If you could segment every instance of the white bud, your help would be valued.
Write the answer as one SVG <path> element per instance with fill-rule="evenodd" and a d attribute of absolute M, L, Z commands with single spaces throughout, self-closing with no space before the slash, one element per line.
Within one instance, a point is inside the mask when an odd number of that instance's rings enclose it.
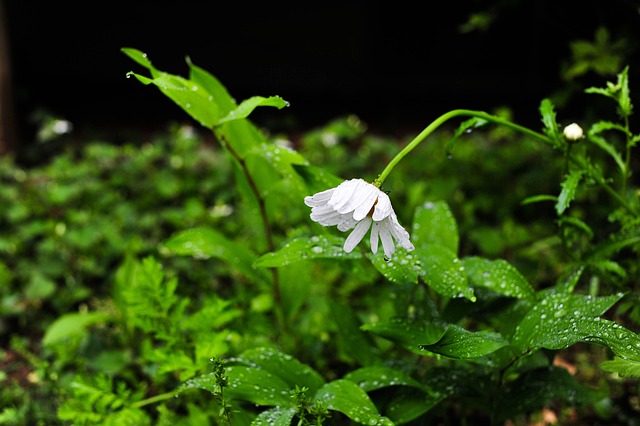
<path fill-rule="evenodd" d="M 566 139 L 572 141 L 576 141 L 583 138 L 584 134 L 582 129 L 578 124 L 574 123 L 572 123 L 564 128 L 563 134 Z"/>

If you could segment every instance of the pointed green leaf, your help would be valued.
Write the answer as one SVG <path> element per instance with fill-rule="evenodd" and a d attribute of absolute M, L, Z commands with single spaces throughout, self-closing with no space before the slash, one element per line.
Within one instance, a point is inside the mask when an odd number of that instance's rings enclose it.
<path fill-rule="evenodd" d="M 427 202 L 418 207 L 415 212 L 411 235 L 412 241 L 416 247 L 421 247 L 428 244 L 436 244 L 446 247 L 454 253 L 458 253 L 458 248 L 459 240 L 457 224 L 456 220 L 447 203 L 442 201 Z"/>
<path fill-rule="evenodd" d="M 468 284 L 466 272 L 463 264 L 457 257 L 455 253 L 445 246 L 434 244 L 431 244 L 418 248 L 413 252 L 415 257 L 419 260 L 422 268 L 420 274 L 425 283 L 438 293 L 448 297 L 464 297 L 472 301 L 476 300 L 473 290 Z"/>
<path fill-rule="evenodd" d="M 261 426 L 265 425 L 274 426 L 290 426 L 293 418 L 296 413 L 296 407 L 287 407 L 277 406 L 264 411 L 261 413 L 252 421 L 251 426 Z"/>
<path fill-rule="evenodd" d="M 302 237 L 298 237 L 288 241 L 281 248 L 274 252 L 266 254 L 258 258 L 255 262 L 255 266 L 260 268 L 277 267 L 281 267 L 302 260 L 323 258 L 334 259 L 356 259 L 361 258 L 360 252 L 356 251 L 347 254 L 343 249 L 344 238 L 331 235 L 321 235 L 323 236 Z"/>
<path fill-rule="evenodd" d="M 383 321 L 371 324 L 366 324 L 361 327 L 362 329 L 373 333 L 379 336 L 398 343 L 413 352 L 423 355 L 425 353 L 419 349 L 420 345 L 434 343 L 438 341 L 445 333 L 446 327 L 430 322 L 424 322 L 412 321 L 402 318 L 394 318 L 387 321 Z"/>
<path fill-rule="evenodd" d="M 533 299 L 535 296 L 535 291 L 525 278 L 516 268 L 506 261 L 502 259 L 491 260 L 479 257 L 469 257 L 462 260 L 470 283 L 475 286 L 488 288 L 505 296 L 526 299 Z"/>
<path fill-rule="evenodd" d="M 42 342 L 45 347 L 63 342 L 70 338 L 78 337 L 84 335 L 88 332 L 88 328 L 92 325 L 103 323 L 112 319 L 111 315 L 103 312 L 92 312 L 88 313 L 72 313 L 64 314 L 53 322 L 47 329 L 43 338 Z"/>
<path fill-rule="evenodd" d="M 234 362 L 238 362 L 253 366 L 258 367 L 275 375 L 287 383 L 290 388 L 294 388 L 296 385 L 300 387 L 306 387 L 314 392 L 324 384 L 324 380 L 320 374 L 308 365 L 302 363 L 295 358 L 276 349 L 263 347 L 245 350 L 241 355 L 234 359 Z"/>
<path fill-rule="evenodd" d="M 254 269 L 253 264 L 256 257 L 251 251 L 242 245 L 229 239 L 225 236 L 212 228 L 198 227 L 180 231 L 164 243 L 163 248 L 171 254 L 182 256 L 190 256 L 201 259 L 214 258 L 220 259 L 225 261 L 251 279 L 264 282 L 268 282 L 268 277 L 262 271 Z"/>
<path fill-rule="evenodd" d="M 615 373 L 622 377 L 640 377 L 640 360 L 634 359 L 625 359 L 618 357 L 613 357 L 615 358 L 612 360 L 605 361 L 599 365 L 605 371 Z"/>
<path fill-rule="evenodd" d="M 245 401 L 260 405 L 272 406 L 276 406 L 280 405 L 287 406 L 291 404 L 290 393 L 291 388 L 287 383 L 277 376 L 267 371 L 260 368 L 241 366 L 230 366 L 226 368 L 228 380 L 228 385 L 224 390 L 224 394 L 226 398 L 231 398 Z"/>
<path fill-rule="evenodd" d="M 427 350 L 436 353 L 452 358 L 463 359 L 476 358 L 494 352 L 499 349 L 508 345 L 508 342 L 498 333 L 486 331 L 471 332 L 456 325 L 450 325 L 440 340 L 433 344 L 421 345 L 421 349 Z"/>
<path fill-rule="evenodd" d="M 341 412 L 354 421 L 361 424 L 371 425 L 394 426 L 393 422 L 387 418 L 380 415 L 376 407 L 364 390 L 350 380 L 340 379 L 326 384 L 317 391 L 315 395 L 314 400 L 318 402 L 330 410 Z"/>
<path fill-rule="evenodd" d="M 271 106 L 280 109 L 290 104 L 278 96 L 274 96 L 266 98 L 261 96 L 254 96 L 244 101 L 236 108 L 228 112 L 227 115 L 219 119 L 215 125 L 219 125 L 231 121 L 241 119 L 248 117 L 255 108 L 262 106 Z"/>
<path fill-rule="evenodd" d="M 555 208 L 558 215 L 561 215 L 568 207 L 570 203 L 575 197 L 578 186 L 583 175 L 583 171 L 581 170 L 575 169 L 570 171 L 565 177 L 561 185 L 561 191 L 558 197 Z"/>
<path fill-rule="evenodd" d="M 543 99 L 540 105 L 539 110 L 541 114 L 544 127 L 544 133 L 551 139 L 551 145 L 555 148 L 562 148 L 566 143 L 564 137 L 560 133 L 556 119 L 555 107 L 551 100 L 547 98 L 548 99 Z"/>
<path fill-rule="evenodd" d="M 415 256 L 410 252 L 399 247 L 390 260 L 381 251 L 376 254 L 368 253 L 367 256 L 371 261 L 375 268 L 391 282 L 398 284 L 417 284 L 420 271 L 419 263 Z"/>
<path fill-rule="evenodd" d="M 397 369 L 389 367 L 379 366 L 373 366 L 369 367 L 364 367 L 353 371 L 344 376 L 344 379 L 351 380 L 366 392 L 368 392 L 392 386 L 408 386 L 423 389 L 425 388 L 423 384 Z"/>

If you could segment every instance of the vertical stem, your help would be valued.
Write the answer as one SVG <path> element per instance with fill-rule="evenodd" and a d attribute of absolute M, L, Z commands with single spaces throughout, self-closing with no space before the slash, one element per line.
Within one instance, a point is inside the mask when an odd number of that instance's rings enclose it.
<path fill-rule="evenodd" d="M 226 140 L 224 136 L 216 132 L 219 139 L 223 145 L 237 162 L 251 189 L 258 204 L 265 234 L 265 238 L 267 243 L 268 249 L 271 252 L 275 250 L 275 245 L 273 241 L 272 232 L 266 209 L 265 201 L 259 191 L 254 179 L 249 171 L 245 161 L 233 148 Z M 277 307 L 277 315 L 282 325 L 285 325 L 280 287 L 279 278 L 279 273 L 277 268 L 269 268 L 272 275 L 274 299 Z"/>

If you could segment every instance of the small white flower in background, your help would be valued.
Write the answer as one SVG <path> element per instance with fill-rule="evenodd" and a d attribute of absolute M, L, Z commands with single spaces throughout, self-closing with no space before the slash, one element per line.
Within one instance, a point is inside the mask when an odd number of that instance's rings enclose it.
<path fill-rule="evenodd" d="M 372 253 L 377 253 L 379 240 L 381 241 L 385 255 L 390 258 L 395 251 L 394 239 L 398 245 L 408 250 L 414 250 L 409 234 L 399 223 L 388 196 L 377 187 L 361 179 L 351 179 L 343 182 L 336 187 L 305 197 L 304 201 L 306 205 L 312 208 L 310 217 L 314 221 L 324 226 L 336 226 L 341 231 L 353 230 L 345 241 L 343 248 L 347 253 L 351 252 L 371 228 L 370 239 Z"/>
<path fill-rule="evenodd" d="M 574 123 L 572 123 L 564 128 L 563 132 L 564 136 L 567 140 L 574 141 L 576 141 L 584 137 L 584 134 L 582 129 L 578 124 Z"/>

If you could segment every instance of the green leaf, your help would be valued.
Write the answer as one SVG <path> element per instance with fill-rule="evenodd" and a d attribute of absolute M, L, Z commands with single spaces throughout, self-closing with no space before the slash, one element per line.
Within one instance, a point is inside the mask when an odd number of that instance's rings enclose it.
<path fill-rule="evenodd" d="M 440 340 L 433 344 L 421 345 L 421 349 L 428 350 L 434 353 L 440 354 L 451 358 L 464 359 L 476 358 L 494 352 L 499 349 L 508 345 L 508 342 L 498 333 L 486 331 L 471 332 L 456 325 L 450 325 Z"/>
<path fill-rule="evenodd" d="M 618 356 L 629 359 L 640 360 L 640 336 L 614 322 L 600 317 L 624 295 L 620 294 L 602 297 L 594 297 L 582 295 L 571 295 L 551 293 L 532 307 L 519 324 L 513 338 L 513 344 L 523 349 L 530 348 L 544 348 L 556 350 L 568 347 L 578 342 L 588 342 L 600 344 L 609 348 Z"/>
<path fill-rule="evenodd" d="M 463 264 L 457 257 L 455 253 L 445 246 L 434 244 L 430 244 L 418 248 L 413 252 L 415 257 L 420 261 L 422 269 L 420 274 L 425 283 L 438 293 L 448 297 L 464 297 L 472 301 L 476 300 L 473 290 L 468 284 L 466 272 Z"/>
<path fill-rule="evenodd" d="M 446 247 L 454 253 L 458 253 L 458 248 L 459 240 L 457 224 L 456 220 L 447 203 L 443 201 L 436 201 L 434 202 L 427 202 L 416 208 L 414 218 L 411 235 L 412 241 L 416 247 L 420 247 L 430 244 L 436 244 Z"/>
<path fill-rule="evenodd" d="M 261 426 L 265 425 L 274 426 L 290 426 L 293 418 L 296 413 L 295 407 L 287 407 L 277 406 L 264 411 L 257 416 L 251 423 L 252 426 Z"/>
<path fill-rule="evenodd" d="M 219 119 L 215 125 L 219 125 L 231 121 L 241 119 L 248 117 L 255 108 L 262 106 L 271 106 L 280 109 L 289 105 L 289 103 L 278 96 L 274 96 L 266 98 L 261 96 L 255 96 L 243 101 L 237 108 L 232 110 L 225 116 Z"/>
<path fill-rule="evenodd" d="M 370 335 L 366 333 L 362 330 L 360 321 L 352 310 L 347 307 L 336 302 L 332 301 L 330 305 L 332 316 L 337 326 L 339 342 L 345 354 L 361 365 L 371 365 L 379 362 L 379 352 Z"/>
<path fill-rule="evenodd" d="M 512 420 L 522 415 L 537 411 L 553 401 L 568 403 L 573 406 L 578 405 L 592 403 L 603 397 L 602 392 L 595 391 L 580 384 L 566 369 L 558 367 L 544 367 L 531 370 L 523 374 L 514 381 L 500 388 L 496 397 L 496 408 L 493 414 L 495 424 L 503 424 L 508 420 Z"/>
<path fill-rule="evenodd" d="M 445 152 L 449 155 L 453 150 L 453 145 L 461 135 L 465 134 L 475 129 L 480 128 L 488 123 L 488 121 L 484 119 L 477 117 L 473 117 L 469 119 L 462 122 L 458 127 L 450 139 L 445 146 Z"/>
<path fill-rule="evenodd" d="M 603 370 L 608 372 L 617 373 L 621 377 L 640 377 L 640 360 L 629 359 L 625 359 L 618 357 L 614 357 L 614 359 L 605 361 L 599 365 Z"/>
<path fill-rule="evenodd" d="M 240 362 L 252 366 L 258 367 L 275 375 L 287 383 L 290 388 L 294 388 L 296 385 L 300 387 L 306 387 L 314 392 L 326 382 L 319 373 L 307 365 L 302 363 L 295 358 L 276 349 L 263 347 L 245 350 L 241 355 L 234 359 L 234 362 Z"/>
<path fill-rule="evenodd" d="M 575 169 L 570 171 L 565 177 L 561 185 L 561 191 L 558 197 L 555 208 L 558 215 L 561 215 L 568 207 L 570 203 L 575 197 L 577 189 L 584 172 L 581 170 Z"/>
<path fill-rule="evenodd" d="M 399 248 L 394 254 L 391 259 L 386 258 L 381 251 L 376 254 L 368 253 L 367 256 L 377 270 L 391 282 L 398 284 L 417 284 L 420 271 L 419 260 L 409 251 Z"/>
<path fill-rule="evenodd" d="M 379 366 L 370 366 L 361 368 L 353 371 L 344 376 L 344 379 L 351 380 L 366 392 L 370 392 L 376 390 L 392 386 L 408 386 L 424 390 L 425 386 L 418 381 L 409 376 L 403 372 L 394 368 Z"/>
<path fill-rule="evenodd" d="M 547 98 L 542 100 L 539 109 L 544 127 L 544 133 L 550 138 L 552 146 L 555 148 L 562 148 L 566 143 L 564 138 L 560 133 L 556 119 L 555 107 L 551 100 Z"/>
<path fill-rule="evenodd" d="M 541 195 L 537 195 L 529 197 L 528 197 L 521 201 L 521 205 L 523 205 L 535 203 L 545 201 L 550 201 L 557 202 L 558 197 L 557 196 L 544 194 L 539 194 Z"/>
<path fill-rule="evenodd" d="M 411 388 L 400 388 L 390 396 L 391 399 L 384 409 L 384 414 L 392 420 L 397 425 L 404 424 L 416 419 L 429 411 L 449 395 L 435 391 L 426 392 Z"/>
<path fill-rule="evenodd" d="M 356 251 L 347 254 L 343 249 L 344 238 L 331 235 L 321 235 L 323 236 L 301 237 L 297 237 L 288 241 L 279 249 L 271 253 L 267 253 L 256 260 L 254 265 L 261 268 L 276 267 L 280 267 L 303 260 L 324 258 L 333 259 L 358 259 L 362 256 L 360 252 Z"/>
<path fill-rule="evenodd" d="M 589 139 L 592 142 L 608 154 L 615 162 L 620 172 L 625 174 L 627 167 L 622 157 L 622 156 L 615 147 L 608 142 L 605 138 L 601 136 L 601 133 L 611 130 L 618 130 L 624 134 L 626 134 L 625 128 L 617 124 L 610 122 L 601 121 L 592 125 L 588 133 Z"/>
<path fill-rule="evenodd" d="M 328 409 L 341 412 L 354 421 L 361 424 L 370 425 L 394 426 L 393 422 L 387 418 L 380 415 L 376 407 L 364 390 L 350 380 L 340 379 L 326 384 L 317 391 L 313 399 Z"/>
<path fill-rule="evenodd" d="M 462 260 L 470 283 L 475 286 L 488 288 L 496 292 L 506 296 L 524 299 L 533 299 L 535 296 L 535 291 L 525 278 L 516 268 L 506 261 L 502 259 L 491 260 L 479 257 L 469 257 Z"/>
<path fill-rule="evenodd" d="M 64 314 L 53 322 L 47 329 L 43 338 L 42 342 L 45 347 L 64 342 L 68 339 L 85 335 L 89 327 L 93 325 L 103 323 L 111 320 L 112 316 L 106 313 L 100 312 L 93 312 L 89 313 L 72 313 Z"/>
<path fill-rule="evenodd" d="M 225 261 L 249 278 L 256 281 L 263 282 L 268 282 L 268 277 L 261 271 L 254 268 L 253 264 L 257 256 L 242 245 L 229 239 L 219 232 L 211 228 L 198 227 L 180 231 L 171 237 L 162 245 L 170 254 L 181 256 L 190 256 L 201 259 L 214 258 L 220 259 Z"/>
<path fill-rule="evenodd" d="M 420 350 L 420 345 L 435 343 L 445 334 L 446 327 L 440 325 L 433 322 L 425 322 L 412 321 L 402 318 L 392 318 L 392 319 L 371 324 L 366 324 L 361 327 L 363 330 L 371 332 L 381 337 L 398 343 L 414 353 L 424 355 L 424 351 Z"/>
<path fill-rule="evenodd" d="M 228 366 L 226 369 L 228 380 L 228 386 L 224 390 L 225 397 L 246 401 L 259 405 L 272 406 L 287 406 L 291 405 L 291 400 L 289 394 L 291 387 L 283 380 L 279 377 L 261 368 L 241 366 Z"/>

